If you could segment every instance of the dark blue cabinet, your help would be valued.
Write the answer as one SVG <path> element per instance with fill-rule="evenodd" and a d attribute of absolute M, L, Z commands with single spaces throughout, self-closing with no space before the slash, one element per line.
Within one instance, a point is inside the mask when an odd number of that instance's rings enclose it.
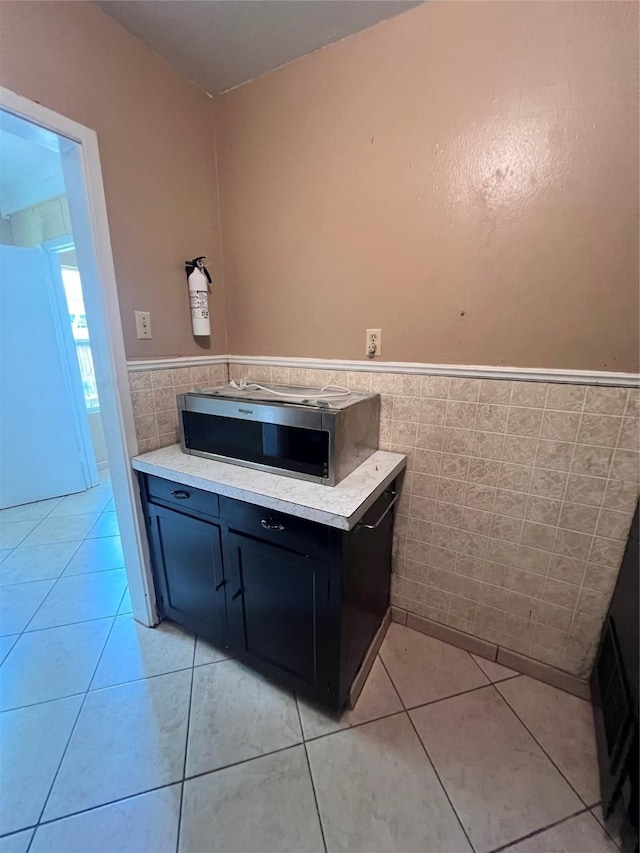
<path fill-rule="evenodd" d="M 385 492 L 369 510 L 366 521 L 382 517 L 382 522 L 347 532 L 147 475 L 141 475 L 159 613 L 189 630 L 231 650 L 241 660 L 282 683 L 334 709 L 342 707 L 367 650 L 388 608 L 393 514 L 385 511 L 393 497 Z"/>

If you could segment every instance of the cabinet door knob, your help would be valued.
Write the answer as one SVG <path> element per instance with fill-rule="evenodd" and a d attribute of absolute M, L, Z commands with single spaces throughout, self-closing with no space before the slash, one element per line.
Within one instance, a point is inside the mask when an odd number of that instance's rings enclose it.
<path fill-rule="evenodd" d="M 233 595 L 231 601 L 235 600 L 243 593 L 243 589 L 241 586 Z"/>
<path fill-rule="evenodd" d="M 171 492 L 171 496 L 177 499 L 187 499 L 190 497 L 190 493 L 185 490 L 174 490 Z"/>
<path fill-rule="evenodd" d="M 226 583 L 226 580 L 223 579 L 222 581 L 215 586 L 215 591 L 218 591 L 224 587 Z"/>
<path fill-rule="evenodd" d="M 281 531 L 285 530 L 285 526 L 279 522 L 272 519 L 262 519 L 261 522 L 262 527 L 268 530 L 275 531 Z"/>

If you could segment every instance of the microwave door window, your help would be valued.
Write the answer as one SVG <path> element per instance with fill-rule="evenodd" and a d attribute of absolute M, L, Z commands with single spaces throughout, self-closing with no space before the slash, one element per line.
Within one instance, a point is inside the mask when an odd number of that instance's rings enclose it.
<path fill-rule="evenodd" d="M 186 443 L 190 449 L 320 477 L 327 476 L 329 456 L 329 437 L 327 432 L 283 425 L 271 424 L 184 411 L 183 416 Z"/>

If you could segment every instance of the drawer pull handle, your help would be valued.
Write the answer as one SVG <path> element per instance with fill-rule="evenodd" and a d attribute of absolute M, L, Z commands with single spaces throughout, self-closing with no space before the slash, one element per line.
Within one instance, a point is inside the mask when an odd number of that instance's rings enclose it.
<path fill-rule="evenodd" d="M 237 599 L 243 592 L 243 588 L 241 586 L 233 595 L 231 600 L 233 601 Z"/>
<path fill-rule="evenodd" d="M 215 586 L 215 590 L 216 592 L 223 588 L 226 584 L 226 580 L 223 579 L 222 581 Z"/>
<path fill-rule="evenodd" d="M 173 490 L 170 495 L 175 498 L 181 500 L 190 498 L 190 492 L 183 490 Z"/>
<path fill-rule="evenodd" d="M 363 529 L 370 530 L 376 529 L 381 523 L 399 498 L 399 493 L 394 492 L 387 493 L 393 497 L 383 512 L 374 524 L 366 524 L 362 522 L 358 522 L 355 527 L 355 532 Z"/>
<path fill-rule="evenodd" d="M 261 522 L 262 527 L 268 530 L 275 531 L 281 531 L 285 530 L 285 526 L 279 522 L 275 521 L 272 519 L 262 519 Z"/>

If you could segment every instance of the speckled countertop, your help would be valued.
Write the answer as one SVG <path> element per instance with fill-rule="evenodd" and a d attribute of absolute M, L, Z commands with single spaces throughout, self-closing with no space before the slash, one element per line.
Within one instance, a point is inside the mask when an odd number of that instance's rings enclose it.
<path fill-rule="evenodd" d="M 133 469 L 185 485 L 244 501 L 345 530 L 351 530 L 389 484 L 406 467 L 406 456 L 379 450 L 336 486 L 332 487 L 258 470 L 184 454 L 179 443 L 132 458 Z"/>

